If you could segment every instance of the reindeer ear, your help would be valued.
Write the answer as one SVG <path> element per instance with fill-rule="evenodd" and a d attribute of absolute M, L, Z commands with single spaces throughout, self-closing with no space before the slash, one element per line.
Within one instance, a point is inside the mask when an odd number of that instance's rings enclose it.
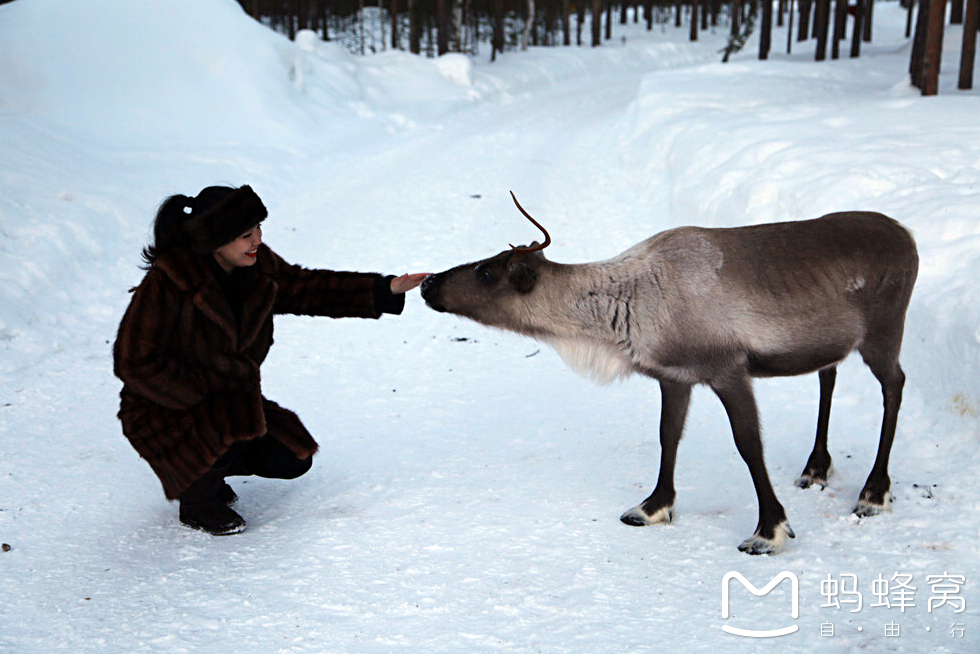
<path fill-rule="evenodd" d="M 536 269 L 533 265 L 529 265 L 523 258 L 512 258 L 507 267 L 508 281 L 511 287 L 521 293 L 529 293 L 534 287 L 538 278 L 538 274 Z"/>

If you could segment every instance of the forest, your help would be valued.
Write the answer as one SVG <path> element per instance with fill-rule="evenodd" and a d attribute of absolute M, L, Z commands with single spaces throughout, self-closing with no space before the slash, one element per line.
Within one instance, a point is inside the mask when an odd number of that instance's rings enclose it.
<path fill-rule="evenodd" d="M 298 30 L 314 30 L 325 40 L 339 40 L 352 52 L 362 54 L 394 48 L 432 57 L 454 52 L 477 56 L 488 49 L 491 62 L 502 52 L 536 46 L 598 46 L 615 39 L 616 24 L 643 22 L 648 30 L 685 29 L 693 41 L 703 32 L 728 31 L 728 43 L 720 55 L 723 61 L 742 48 L 754 30 L 759 30 L 759 59 L 765 60 L 777 46 L 789 53 L 811 46 L 816 61 L 860 56 L 862 43 L 872 41 L 875 0 L 586 0 L 578 3 L 567 0 L 239 0 L 245 10 L 254 18 L 293 38 Z M 980 0 L 899 0 L 907 11 L 906 35 L 912 42 L 909 71 L 912 83 L 926 95 L 937 94 L 944 25 L 964 24 L 959 70 L 959 89 L 971 89 L 972 82 Z M 772 28 L 789 24 L 786 46 L 772 43 Z"/>

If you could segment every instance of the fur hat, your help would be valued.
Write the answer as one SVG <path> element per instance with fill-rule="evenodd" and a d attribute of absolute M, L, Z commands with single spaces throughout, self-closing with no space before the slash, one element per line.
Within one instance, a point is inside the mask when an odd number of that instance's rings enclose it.
<path fill-rule="evenodd" d="M 236 189 L 225 187 L 208 187 L 201 192 L 189 206 L 190 214 L 183 224 L 183 230 L 188 238 L 192 251 L 199 254 L 208 254 L 236 238 L 266 218 L 268 213 L 260 198 L 247 184 Z"/>

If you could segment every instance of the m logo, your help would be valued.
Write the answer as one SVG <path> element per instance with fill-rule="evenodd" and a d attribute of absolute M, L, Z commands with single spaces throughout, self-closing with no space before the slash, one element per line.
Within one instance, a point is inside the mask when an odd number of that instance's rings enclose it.
<path fill-rule="evenodd" d="M 762 596 L 767 594 L 781 582 L 785 579 L 789 579 L 791 583 L 792 617 L 796 620 L 799 616 L 799 581 L 796 575 L 788 571 L 784 571 L 775 576 L 764 588 L 760 590 L 750 582 L 740 573 L 736 571 L 730 571 L 723 577 L 722 586 L 722 617 L 726 619 L 729 617 L 729 583 L 732 578 L 736 579 L 755 596 Z M 742 629 L 726 625 L 721 626 L 723 631 L 736 635 L 758 638 L 783 636 L 798 631 L 798 624 L 778 629 L 762 631 Z"/>

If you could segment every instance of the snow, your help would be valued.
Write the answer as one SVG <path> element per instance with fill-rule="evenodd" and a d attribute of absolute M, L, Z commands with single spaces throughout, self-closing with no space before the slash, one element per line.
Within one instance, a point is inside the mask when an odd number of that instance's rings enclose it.
<path fill-rule="evenodd" d="M 812 62 L 812 43 L 758 62 L 753 41 L 728 64 L 719 64 L 724 28 L 691 45 L 684 29 L 647 32 L 632 23 L 601 48 L 535 48 L 503 55 L 430 59 L 390 51 L 361 58 L 302 33 L 294 44 L 250 20 L 233 1 L 20 0 L 0 7 L 0 543 L 0 652 L 666 652 L 821 651 L 978 652 L 980 632 L 980 92 L 955 90 L 961 29 L 947 27 L 939 97 L 923 98 L 908 84 L 904 13 L 894 2 L 877 4 L 875 41 L 855 60 Z M 770 476 L 797 535 L 777 556 L 748 557 L 735 549 L 756 524 L 755 493 L 719 402 L 707 389 L 696 390 L 679 456 L 673 524 L 628 528 L 617 517 L 653 489 L 659 457 L 659 391 L 649 379 L 597 386 L 569 371 L 550 347 L 429 310 L 414 291 L 402 316 L 373 321 L 281 317 L 263 376 L 266 395 L 297 411 L 322 445 L 311 473 L 293 482 L 233 479 L 248 531 L 218 539 L 180 526 L 156 479 L 120 434 L 110 348 L 159 202 L 216 183 L 252 185 L 271 209 L 264 240 L 288 260 L 313 266 L 394 273 L 446 269 L 539 236 L 512 206 L 508 190 L 553 234 L 548 258 L 566 263 L 608 258 L 660 230 L 683 224 L 723 226 L 809 218 L 844 208 L 882 211 L 908 225 L 920 246 L 921 269 L 908 317 L 902 362 L 908 378 L 890 469 L 895 511 L 860 521 L 849 514 L 874 459 L 881 416 L 881 389 L 856 355 L 841 365 L 829 438 L 836 471 L 825 490 L 793 487 L 812 445 L 817 396 L 816 375 L 756 382 Z M 733 570 L 761 588 L 783 570 L 799 578 L 800 618 L 790 616 L 788 583 L 758 599 L 733 582 L 730 618 L 721 617 L 722 579 Z M 915 606 L 874 607 L 878 577 L 895 585 L 910 574 Z M 799 625 L 792 635 L 750 641 L 720 628 L 771 629 Z M 963 587 L 946 602 L 929 576 L 963 575 Z M 841 584 L 841 609 L 829 607 L 828 578 Z"/>

